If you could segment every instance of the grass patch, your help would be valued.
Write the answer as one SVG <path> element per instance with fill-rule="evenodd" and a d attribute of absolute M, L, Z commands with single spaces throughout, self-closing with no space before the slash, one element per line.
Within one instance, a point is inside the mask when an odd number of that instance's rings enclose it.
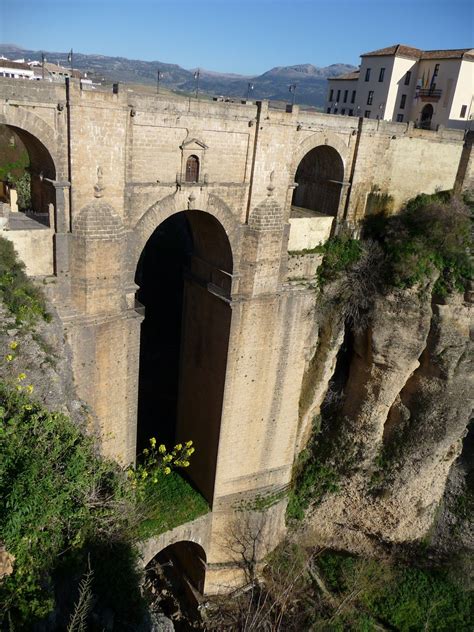
<path fill-rule="evenodd" d="M 141 512 L 145 517 L 139 524 L 137 529 L 139 537 L 143 539 L 158 535 L 179 525 L 190 521 L 208 512 L 210 508 L 205 499 L 192 486 L 186 479 L 175 470 L 168 475 L 160 473 L 158 477 L 158 483 L 154 486 L 147 487 L 145 497 L 141 503 Z"/>

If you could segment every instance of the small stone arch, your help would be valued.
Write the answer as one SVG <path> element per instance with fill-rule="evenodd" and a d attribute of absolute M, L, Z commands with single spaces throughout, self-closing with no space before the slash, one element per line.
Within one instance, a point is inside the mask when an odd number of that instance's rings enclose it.
<path fill-rule="evenodd" d="M 312 150 L 321 145 L 328 145 L 335 149 L 341 157 L 346 171 L 348 158 L 348 146 L 346 142 L 342 137 L 331 132 L 319 132 L 307 138 L 297 146 L 294 156 L 290 172 L 291 181 L 293 182 L 297 170 L 300 163 L 306 155 Z"/>
<path fill-rule="evenodd" d="M 51 126 L 38 116 L 21 107 L 16 107 L 6 106 L 4 113 L 0 113 L 0 124 L 15 128 L 20 131 L 26 132 L 39 141 L 44 147 L 50 155 L 54 165 L 55 177 L 64 172 L 58 153 L 55 132 Z"/>
<path fill-rule="evenodd" d="M 320 133 L 310 137 L 300 145 L 296 154 L 296 159 L 292 166 L 292 181 L 296 186 L 292 196 L 290 213 L 292 218 L 306 217 L 314 215 L 337 217 L 344 202 L 344 175 L 346 171 L 347 153 L 348 149 L 341 138 L 333 134 Z"/>
<path fill-rule="evenodd" d="M 183 584 L 183 587 L 190 584 L 201 596 L 204 592 L 207 557 L 204 548 L 199 544 L 191 540 L 179 540 L 170 544 L 157 553 L 148 563 L 146 567 L 149 574 L 153 572 L 153 566 L 159 566 L 159 575 L 167 575 L 173 577 L 174 583 Z"/>

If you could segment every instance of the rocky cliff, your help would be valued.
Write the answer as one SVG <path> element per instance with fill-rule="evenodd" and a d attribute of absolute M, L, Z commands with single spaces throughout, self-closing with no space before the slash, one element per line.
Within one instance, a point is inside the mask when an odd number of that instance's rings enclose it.
<path fill-rule="evenodd" d="M 327 466 L 335 468 L 340 473 L 336 491 L 325 494 L 321 501 L 310 509 L 305 525 L 306 534 L 311 540 L 327 546 L 366 554 L 381 553 L 389 546 L 424 541 L 436 533 L 437 547 L 447 546 L 442 542 L 446 530 L 439 526 L 445 518 L 444 506 L 469 493 L 466 489 L 466 468 L 460 465 L 460 458 L 472 409 L 473 359 L 470 331 L 474 309 L 468 295 L 455 293 L 442 300 L 432 299 L 432 278 L 426 284 L 377 296 L 374 302 L 370 324 L 359 331 L 343 333 L 344 323 L 330 315 L 321 325 L 314 355 L 307 368 L 301 405 L 302 425 L 308 428 L 309 418 L 322 411 L 323 431 L 327 434 L 324 458 Z M 463 547 L 474 546 L 467 515 L 457 517 L 451 510 L 450 523 L 459 522 L 457 530 L 463 533 Z M 337 375 L 336 353 L 346 369 Z M 337 405 L 333 404 L 335 389 L 339 394 Z"/>

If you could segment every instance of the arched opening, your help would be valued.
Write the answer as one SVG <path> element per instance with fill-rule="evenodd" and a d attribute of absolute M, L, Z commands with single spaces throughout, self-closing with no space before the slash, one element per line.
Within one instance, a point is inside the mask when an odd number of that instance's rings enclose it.
<path fill-rule="evenodd" d="M 212 503 L 224 388 L 231 315 L 229 300 L 232 269 L 232 253 L 225 230 L 215 217 L 203 211 L 183 211 L 173 215 L 161 223 L 147 241 L 140 258 L 136 271 L 137 301 L 145 307 L 145 317 L 141 327 L 137 439 L 137 454 L 141 453 L 152 436 L 165 445 L 192 440 L 196 449 L 186 474 L 208 502 Z"/>
<path fill-rule="evenodd" d="M 198 182 L 199 178 L 199 160 L 197 156 L 192 155 L 187 158 L 186 165 L 185 182 Z"/>
<path fill-rule="evenodd" d="M 423 108 L 421 112 L 421 116 L 420 127 L 424 129 L 431 129 L 431 123 L 434 112 L 433 106 L 428 103 Z"/>
<path fill-rule="evenodd" d="M 344 177 L 344 166 L 341 156 L 333 147 L 326 145 L 320 145 L 308 152 L 301 161 L 296 171 L 295 180 L 297 186 L 293 193 L 292 204 L 292 217 L 301 217 L 319 215 L 329 215 L 334 217 L 337 215 Z"/>
<path fill-rule="evenodd" d="M 196 598 L 203 593 L 204 589 L 206 565 L 206 555 L 204 549 L 198 544 L 188 541 L 180 541 L 165 548 L 150 561 L 146 568 L 146 586 L 151 588 L 152 599 L 157 599 L 159 609 L 174 622 L 177 630 L 185 630 L 192 629 L 192 621 L 200 621 L 196 613 Z"/>
<path fill-rule="evenodd" d="M 16 223 L 20 223 L 21 227 L 28 228 L 24 214 L 43 224 L 50 225 L 53 220 L 53 216 L 56 200 L 56 194 L 53 182 L 56 176 L 55 166 L 51 156 L 46 148 L 35 136 L 20 128 L 8 125 L 0 125 L 0 201 L 9 205 L 12 212 L 21 211 L 24 215 L 11 216 L 10 229 L 16 228 Z"/>

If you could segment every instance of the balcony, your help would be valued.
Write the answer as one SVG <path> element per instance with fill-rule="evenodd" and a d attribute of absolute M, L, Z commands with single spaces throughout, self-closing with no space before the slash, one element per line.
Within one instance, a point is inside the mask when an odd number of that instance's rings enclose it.
<path fill-rule="evenodd" d="M 416 96 L 420 97 L 421 101 L 426 102 L 438 102 L 441 97 L 442 93 L 442 89 L 433 89 L 429 88 L 427 89 L 418 89 Z"/>

